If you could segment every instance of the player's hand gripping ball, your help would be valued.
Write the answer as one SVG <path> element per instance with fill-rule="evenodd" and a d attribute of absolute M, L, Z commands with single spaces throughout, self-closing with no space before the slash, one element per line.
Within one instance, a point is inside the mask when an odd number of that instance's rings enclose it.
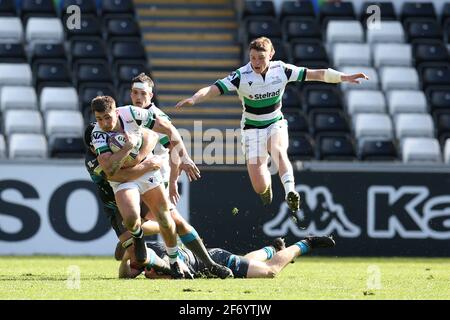
<path fill-rule="evenodd" d="M 140 148 L 142 144 L 142 134 L 137 134 L 129 133 L 129 137 L 133 140 L 131 141 L 134 146 L 131 151 L 129 155 L 125 158 L 124 166 L 131 162 L 136 158 L 139 153 Z M 122 133 L 114 133 L 109 136 L 108 144 L 110 148 L 113 153 L 115 153 L 121 150 L 123 146 L 127 143 L 127 137 Z"/>

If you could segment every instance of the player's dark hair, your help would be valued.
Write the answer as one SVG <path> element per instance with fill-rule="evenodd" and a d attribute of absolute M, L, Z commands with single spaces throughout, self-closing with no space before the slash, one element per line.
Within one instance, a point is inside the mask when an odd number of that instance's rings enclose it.
<path fill-rule="evenodd" d="M 263 51 L 274 52 L 274 48 L 272 43 L 270 39 L 265 37 L 260 37 L 250 42 L 249 46 L 249 50 L 251 50 L 253 49 L 259 52 Z"/>
<path fill-rule="evenodd" d="M 92 145 L 92 140 L 91 138 L 92 132 L 96 124 L 95 122 L 91 122 L 86 128 L 84 134 L 84 142 L 85 144 L 89 149 Z"/>
<path fill-rule="evenodd" d="M 143 83 L 148 83 L 149 87 L 153 88 L 154 87 L 154 83 L 150 76 L 149 76 L 144 73 L 141 73 L 132 79 L 132 83 L 138 82 Z"/>
<path fill-rule="evenodd" d="M 115 102 L 113 98 L 109 96 L 96 96 L 91 102 L 91 106 L 92 112 L 108 112 L 112 109 L 115 109 Z"/>

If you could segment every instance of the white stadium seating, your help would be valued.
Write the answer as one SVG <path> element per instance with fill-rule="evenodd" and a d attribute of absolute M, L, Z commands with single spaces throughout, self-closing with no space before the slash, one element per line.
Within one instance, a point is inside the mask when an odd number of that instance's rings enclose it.
<path fill-rule="evenodd" d="M 412 65 L 412 48 L 410 44 L 401 44 L 385 43 L 381 43 L 374 46 L 373 51 L 373 58 L 374 64 L 377 68 L 387 66 L 401 66 L 408 67 Z"/>
<path fill-rule="evenodd" d="M 333 48 L 332 52 L 334 65 L 339 68 L 343 66 L 371 66 L 371 56 L 370 49 L 369 45 L 365 44 L 351 43 L 336 43 Z"/>
<path fill-rule="evenodd" d="M 409 67 L 385 67 L 381 69 L 380 74 L 382 89 L 386 91 L 398 89 L 409 89 L 414 90 L 419 89 L 419 77 L 417 72 L 415 68 Z"/>
<path fill-rule="evenodd" d="M 377 90 L 349 90 L 346 94 L 346 99 L 347 112 L 352 115 L 360 113 L 386 113 L 386 103 L 385 98 L 382 92 Z"/>
<path fill-rule="evenodd" d="M 6 136 L 14 133 L 43 133 L 43 120 L 41 115 L 39 111 L 35 110 L 9 110 L 4 113 L 4 129 Z"/>
<path fill-rule="evenodd" d="M 11 109 L 20 109 L 37 110 L 38 106 L 37 100 L 37 96 L 34 88 L 30 86 L 5 86 L 0 89 L 0 110 L 3 111 Z"/>
<path fill-rule="evenodd" d="M 389 140 L 393 138 L 393 126 L 391 118 L 386 114 L 358 114 L 353 117 L 353 123 L 355 135 L 357 139 L 366 138 L 378 138 L 389 139 Z"/>
<path fill-rule="evenodd" d="M 19 133 L 10 135 L 8 140 L 9 148 L 9 158 L 38 158 L 42 159 L 47 158 L 48 148 L 46 139 L 44 135 L 40 134 L 26 134 Z"/>
<path fill-rule="evenodd" d="M 81 112 L 72 110 L 49 110 L 45 115 L 45 132 L 47 136 L 55 135 L 62 136 L 67 136 L 82 137 L 84 130 L 84 125 L 83 118 Z"/>
<path fill-rule="evenodd" d="M 367 42 L 370 43 L 386 42 L 397 43 L 401 43 L 405 42 L 405 33 L 401 22 L 397 21 L 382 21 L 380 24 L 380 28 L 369 28 L 367 31 Z"/>
<path fill-rule="evenodd" d="M 16 17 L 0 17 L 0 43 L 21 43 L 23 40 L 24 30 L 20 19 Z"/>
<path fill-rule="evenodd" d="M 425 137 L 430 138 L 434 137 L 434 126 L 432 118 L 430 114 L 399 114 L 394 117 L 394 119 L 396 134 L 397 139 L 403 139 L 409 137 Z"/>
<path fill-rule="evenodd" d="M 407 163 L 416 162 L 442 162 L 442 157 L 440 148 L 438 140 L 434 138 L 406 138 L 402 143 L 402 156 L 403 162 L 409 162 Z"/>
<path fill-rule="evenodd" d="M 25 32 L 26 36 L 26 41 L 31 44 L 32 43 L 42 42 L 49 43 L 59 43 L 63 42 L 64 38 L 64 34 L 63 27 L 61 20 L 57 18 L 37 17 L 33 17 L 28 19 Z"/>
<path fill-rule="evenodd" d="M 423 91 L 417 90 L 392 90 L 387 94 L 388 108 L 391 115 L 402 113 L 427 113 L 427 103 L 425 95 Z"/>
<path fill-rule="evenodd" d="M 0 135 L 0 158 L 6 158 L 6 145 L 4 136 L 1 133 Z"/>
<path fill-rule="evenodd" d="M 339 69 L 339 71 L 350 74 L 357 73 L 361 72 L 365 74 L 369 77 L 369 80 L 361 80 L 360 84 L 354 84 L 346 82 L 340 84 L 341 89 L 345 91 L 348 90 L 379 90 L 379 79 L 377 71 L 374 68 L 361 66 L 361 67 L 354 66 L 352 67 L 344 67 Z"/>
<path fill-rule="evenodd" d="M 8 85 L 15 86 L 13 85 L 24 86 L 30 86 L 32 83 L 32 73 L 30 65 L 27 63 L 0 63 L 0 87 Z"/>
<path fill-rule="evenodd" d="M 362 25 L 359 21 L 333 21 L 333 20 L 328 23 L 326 31 L 326 41 L 328 44 L 332 44 L 340 42 L 363 43 L 364 39 L 364 33 Z"/>
<path fill-rule="evenodd" d="M 49 110 L 79 110 L 79 102 L 78 95 L 74 87 L 46 87 L 41 91 L 40 98 L 40 108 L 43 113 Z"/>

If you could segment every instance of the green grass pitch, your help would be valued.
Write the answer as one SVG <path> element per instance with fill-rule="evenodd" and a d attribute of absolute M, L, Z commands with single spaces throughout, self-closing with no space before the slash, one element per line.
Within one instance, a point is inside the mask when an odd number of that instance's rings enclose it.
<path fill-rule="evenodd" d="M 239 279 L 149 280 L 142 276 L 132 280 L 117 280 L 118 262 L 108 257 L 55 257 L 33 256 L 31 257 L 0 257 L 0 299 L 172 299 L 201 299 L 205 300 L 216 299 L 265 299 L 269 300 L 286 299 L 417 299 L 450 299 L 450 258 L 442 259 L 416 258 L 360 258 L 304 257 L 298 258 L 295 264 L 290 264 L 275 279 Z M 71 274 L 71 270 L 80 270 L 79 288 L 77 288 L 76 275 Z"/>

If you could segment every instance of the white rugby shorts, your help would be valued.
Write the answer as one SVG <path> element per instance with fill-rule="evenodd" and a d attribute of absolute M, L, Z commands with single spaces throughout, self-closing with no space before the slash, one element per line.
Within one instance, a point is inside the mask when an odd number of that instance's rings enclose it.
<path fill-rule="evenodd" d="M 241 137 L 242 150 L 247 160 L 257 157 L 267 157 L 269 156 L 267 143 L 270 137 L 276 133 L 279 133 L 285 136 L 286 139 L 288 139 L 288 127 L 287 120 L 283 119 L 272 124 L 268 127 L 263 129 L 251 129 L 241 130 Z"/>
<path fill-rule="evenodd" d="M 151 171 L 146 173 L 137 179 L 136 180 L 123 183 L 110 181 L 109 182 L 115 194 L 116 193 L 121 190 L 130 189 L 138 189 L 139 193 L 142 194 L 146 193 L 146 192 L 155 188 L 164 182 L 163 181 L 162 176 L 159 170 Z"/>

